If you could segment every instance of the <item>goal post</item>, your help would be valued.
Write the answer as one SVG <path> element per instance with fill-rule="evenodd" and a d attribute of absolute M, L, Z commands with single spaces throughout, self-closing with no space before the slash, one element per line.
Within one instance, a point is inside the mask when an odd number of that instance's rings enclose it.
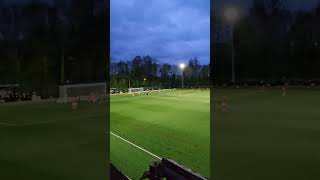
<path fill-rule="evenodd" d="M 128 91 L 129 94 L 138 93 L 142 93 L 144 89 L 143 87 L 138 87 L 140 88 L 129 88 Z"/>
<path fill-rule="evenodd" d="M 68 102 L 68 98 L 80 97 L 80 100 L 87 100 L 87 97 L 93 94 L 98 97 L 102 97 L 106 96 L 107 91 L 106 87 L 106 83 L 90 83 L 88 84 L 76 84 L 59 86 L 59 101 L 66 102 L 64 103 Z"/>

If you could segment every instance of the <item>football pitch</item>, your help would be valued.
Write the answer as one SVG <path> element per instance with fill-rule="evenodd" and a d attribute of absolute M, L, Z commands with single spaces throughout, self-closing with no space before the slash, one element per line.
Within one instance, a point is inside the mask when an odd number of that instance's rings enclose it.
<path fill-rule="evenodd" d="M 268 89 L 262 92 L 256 89 L 217 89 L 212 92 L 214 99 L 212 106 L 214 119 L 213 138 L 214 150 L 212 156 L 215 179 L 238 179 L 242 177 L 248 179 L 313 179 L 318 175 L 320 156 L 320 110 L 320 89 L 296 89 L 288 88 L 286 96 L 282 96 L 280 89 Z M 106 119 L 108 115 L 105 104 L 80 103 L 78 110 L 72 110 L 71 104 L 40 103 L 21 105 L 0 105 L 0 179 L 28 179 L 39 180 L 44 178 L 49 180 L 62 179 L 70 180 L 75 179 L 105 179 L 106 155 L 108 151 L 105 134 L 108 126 Z M 111 123 L 111 131 L 115 134 L 160 157 L 172 159 L 185 166 L 205 176 L 209 176 L 210 166 L 210 119 L 210 94 L 209 90 L 194 91 L 190 90 L 175 90 L 136 96 L 111 96 Z M 113 164 L 132 179 L 138 179 L 151 163 L 158 159 L 145 152 L 110 134 L 111 160 Z M 224 96 L 227 97 L 228 111 L 223 113 L 214 102 Z"/>
<path fill-rule="evenodd" d="M 280 88 L 276 89 L 268 89 L 261 93 L 258 89 L 218 89 L 213 91 L 213 112 L 214 122 L 212 131 L 213 131 L 213 176 L 217 179 L 225 180 L 240 179 L 317 179 L 319 171 L 320 151 L 320 90 L 309 88 L 288 88 L 286 96 L 282 96 Z M 228 110 L 225 112 L 219 110 L 216 100 L 220 99 L 225 96 L 227 97 Z"/>
<path fill-rule="evenodd" d="M 111 162 L 126 175 L 133 179 L 139 179 L 142 175 L 144 171 L 148 170 L 153 161 L 157 161 L 157 158 L 145 152 L 118 138 L 118 136 L 156 155 L 162 158 L 169 158 L 190 169 L 207 177 L 210 175 L 210 90 L 170 90 L 168 91 L 154 92 L 147 95 L 143 95 L 133 96 L 129 95 L 111 96 L 110 105 L 111 119 L 110 126 L 111 132 L 117 135 L 110 135 L 110 152 Z"/>
<path fill-rule="evenodd" d="M 33 104 L 0 104 L 0 178 L 13 180 L 17 179 L 48 180 L 75 180 L 106 179 L 107 151 L 108 151 L 106 131 L 108 126 L 106 104 L 93 104 L 81 102 L 77 110 L 72 110 L 70 104 L 43 103 Z"/>

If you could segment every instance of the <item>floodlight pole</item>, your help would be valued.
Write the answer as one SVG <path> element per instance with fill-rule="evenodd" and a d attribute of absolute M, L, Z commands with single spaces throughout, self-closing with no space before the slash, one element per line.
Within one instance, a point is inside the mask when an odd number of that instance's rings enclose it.
<path fill-rule="evenodd" d="M 61 79 L 60 78 L 61 85 L 64 85 L 65 78 L 64 80 L 65 76 L 65 63 L 64 48 L 62 44 L 61 49 L 61 70 L 60 74 L 61 73 L 60 77 Z"/>
<path fill-rule="evenodd" d="M 231 51 L 232 55 L 231 53 L 232 59 L 232 83 L 236 82 L 235 81 L 235 64 L 234 60 L 235 62 L 234 43 L 234 25 L 232 22 L 231 29 L 231 45 L 232 53 Z"/>
<path fill-rule="evenodd" d="M 184 87 L 184 68 L 182 68 L 182 90 Z"/>
<path fill-rule="evenodd" d="M 130 72 L 129 75 L 128 82 L 129 88 L 131 88 L 131 84 L 130 83 L 131 79 L 130 76 Z"/>
<path fill-rule="evenodd" d="M 225 15 L 228 22 L 229 20 L 231 31 L 231 63 L 231 64 L 232 75 L 231 80 L 233 84 L 235 81 L 235 56 L 234 37 L 234 27 L 237 19 L 238 13 L 236 9 L 234 8 L 230 8 L 225 10 Z"/>
<path fill-rule="evenodd" d="M 179 66 L 182 71 L 181 80 L 182 85 L 181 83 L 182 89 L 184 88 L 184 72 L 185 64 L 181 63 Z"/>

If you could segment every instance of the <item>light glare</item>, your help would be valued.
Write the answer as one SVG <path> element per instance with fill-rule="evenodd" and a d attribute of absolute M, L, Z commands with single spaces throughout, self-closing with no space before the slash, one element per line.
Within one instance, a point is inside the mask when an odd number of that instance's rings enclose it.
<path fill-rule="evenodd" d="M 225 18 L 226 16 L 227 20 L 233 23 L 235 22 L 238 16 L 238 12 L 237 9 L 236 9 L 232 7 L 233 8 L 230 8 L 226 9 L 225 14 Z"/>

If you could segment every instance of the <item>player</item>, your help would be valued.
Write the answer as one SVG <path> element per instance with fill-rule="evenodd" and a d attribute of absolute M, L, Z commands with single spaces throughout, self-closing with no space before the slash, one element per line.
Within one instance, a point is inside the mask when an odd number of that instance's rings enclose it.
<path fill-rule="evenodd" d="M 287 85 L 285 83 L 282 87 L 282 96 L 286 96 L 287 92 L 286 94 L 287 89 Z"/>
<path fill-rule="evenodd" d="M 228 107 L 227 98 L 228 97 L 224 96 L 219 100 L 217 101 L 218 105 L 218 108 L 223 112 L 227 112 L 228 111 Z"/>
<path fill-rule="evenodd" d="M 79 102 L 75 101 L 73 102 L 72 103 L 72 109 L 75 110 L 78 108 L 78 103 Z"/>
<path fill-rule="evenodd" d="M 75 97 L 71 98 L 71 105 L 73 110 L 79 109 L 78 108 L 78 107 L 80 100 L 80 95 L 79 97 Z"/>
<path fill-rule="evenodd" d="M 227 112 L 228 110 L 228 103 L 227 102 L 228 100 L 226 96 L 225 95 L 222 99 L 221 106 L 221 108 L 223 112 Z"/>
<path fill-rule="evenodd" d="M 94 93 L 91 93 L 88 99 L 89 102 L 92 103 L 96 103 L 97 102 L 97 98 Z"/>
<path fill-rule="evenodd" d="M 265 84 L 263 80 L 261 80 L 260 83 L 261 89 L 260 90 L 261 92 L 265 92 Z"/>

